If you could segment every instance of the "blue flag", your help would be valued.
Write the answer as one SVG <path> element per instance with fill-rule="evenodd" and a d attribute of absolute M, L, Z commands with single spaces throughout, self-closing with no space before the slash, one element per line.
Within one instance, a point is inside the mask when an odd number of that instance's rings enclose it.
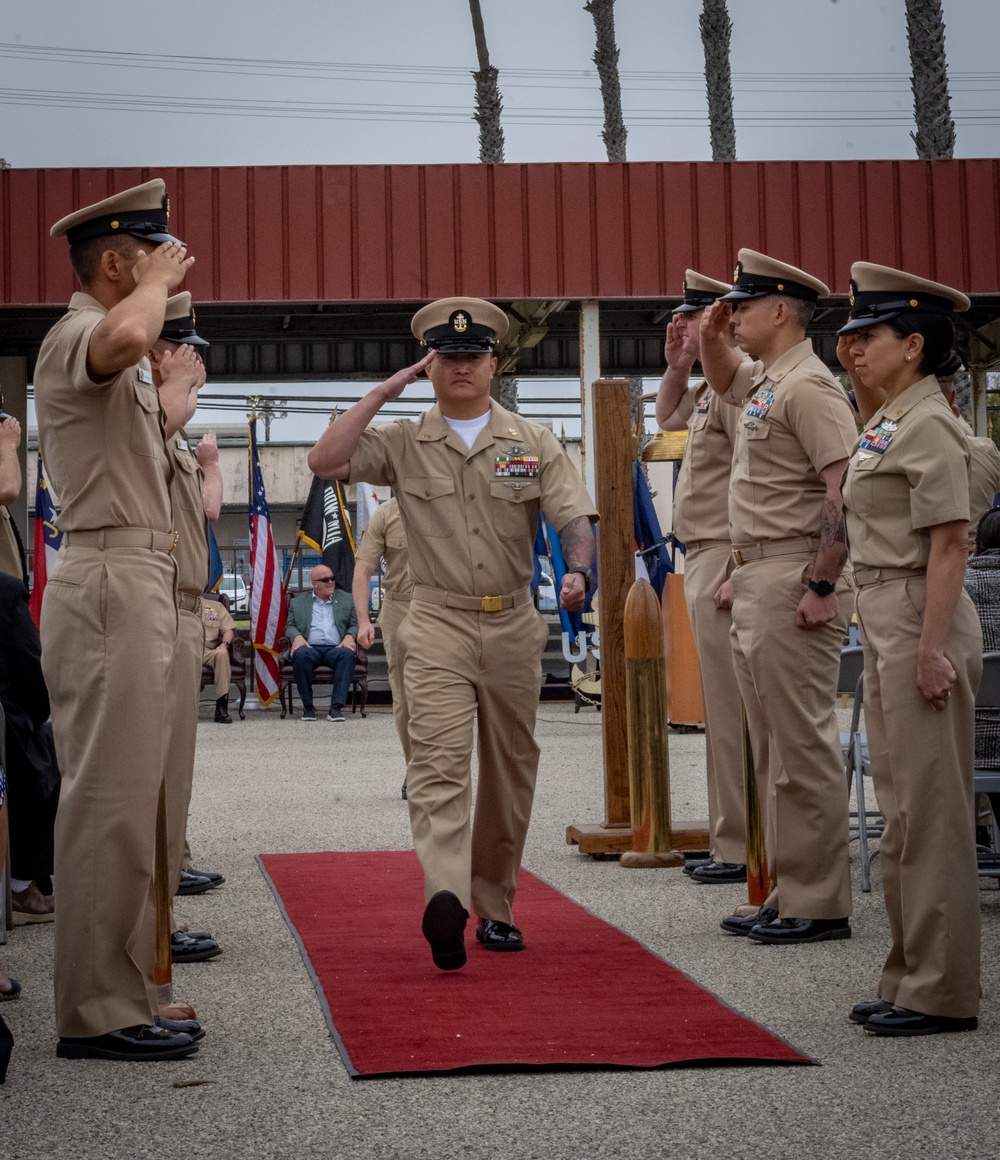
<path fill-rule="evenodd" d="M 214 533 L 213 528 L 209 524 L 208 531 L 209 561 L 209 576 L 208 585 L 209 591 L 218 592 L 224 572 L 224 568 L 221 556 Z"/>

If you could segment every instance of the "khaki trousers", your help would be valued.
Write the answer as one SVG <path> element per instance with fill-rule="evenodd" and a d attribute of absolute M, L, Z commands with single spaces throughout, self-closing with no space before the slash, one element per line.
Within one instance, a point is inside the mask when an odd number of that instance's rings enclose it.
<path fill-rule="evenodd" d="M 740 693 L 736 677 L 731 638 L 732 618 L 729 610 L 721 610 L 715 605 L 714 594 L 728 577 L 732 560 L 731 545 L 726 541 L 687 551 L 684 563 L 684 593 L 697 650 L 705 714 L 710 840 L 710 853 L 716 861 L 735 864 L 746 862 L 745 801 Z"/>
<path fill-rule="evenodd" d="M 379 621 L 387 663 L 388 675 L 392 696 L 394 722 L 407 765 L 411 757 L 409 733 L 407 703 L 402 674 L 402 658 L 398 640 L 398 630 L 408 614 L 410 603 L 408 599 L 395 599 L 386 594 L 380 609 Z"/>
<path fill-rule="evenodd" d="M 208 649 L 204 647 L 204 629 L 202 629 L 202 638 L 199 651 L 198 679 L 195 686 L 200 698 L 200 671 L 202 665 L 207 664 L 212 667 L 214 679 L 214 696 L 216 700 L 224 696 L 228 698 L 231 685 L 231 663 L 228 650 L 225 645 L 220 643 L 216 648 Z"/>
<path fill-rule="evenodd" d="M 44 675 L 49 690 L 56 747 L 63 780 L 55 831 L 55 875 L 60 896 L 55 925 L 55 1004 L 58 1035 L 74 1037 L 96 1036 L 134 1024 L 151 1024 L 158 1007 L 152 973 L 155 948 L 155 914 L 152 894 L 156 816 L 168 727 L 167 676 L 177 636 L 178 614 L 174 597 L 175 565 L 169 554 L 143 549 L 69 546 L 58 574 L 47 585 L 41 621 Z"/>
<path fill-rule="evenodd" d="M 495 613 L 472 612 L 413 600 L 408 616 L 396 634 L 404 651 L 403 678 L 408 707 L 411 754 L 407 769 L 408 803 L 415 848 L 425 874 L 425 900 L 441 889 L 456 893 L 465 907 L 481 917 L 512 923 L 511 909 L 532 805 L 539 751 L 533 735 L 541 682 L 541 655 L 548 636 L 547 626 L 530 603 Z M 474 725 L 478 726 L 478 778 L 474 824 L 470 834 L 471 770 Z"/>
<path fill-rule="evenodd" d="M 175 895 L 182 870 L 189 859 L 186 841 L 186 832 L 193 781 L 199 708 L 202 659 L 204 651 L 204 630 L 200 615 L 181 609 L 179 613 L 179 626 L 177 642 L 167 679 L 169 712 L 165 762 L 167 817 L 167 845 L 171 899 Z"/>
<path fill-rule="evenodd" d="M 768 749 L 767 765 L 757 764 L 758 789 L 773 818 L 765 828 L 769 869 L 776 886 L 764 904 L 777 910 L 782 918 L 834 919 L 851 915 L 851 894 L 848 852 L 848 805 L 845 774 L 835 710 L 841 647 L 847 620 L 843 601 L 838 619 L 820 629 L 804 630 L 795 625 L 795 612 L 811 574 L 813 556 L 807 553 L 769 557 L 747 563 L 734 570 L 733 644 L 737 678 L 746 709 L 755 755 Z"/>
<path fill-rule="evenodd" d="M 961 1018 L 978 1015 L 980 994 L 980 909 L 975 845 L 974 768 L 974 704 L 982 669 L 982 636 L 974 605 L 963 590 L 944 647 L 958 678 L 944 709 L 938 712 L 925 701 L 916 685 L 916 656 L 926 597 L 926 577 L 912 577 L 868 585 L 858 591 L 857 607 L 865 654 L 864 711 L 876 798 L 886 826 L 879 846 L 884 895 L 892 942 L 879 985 L 879 998 L 925 1014 Z"/>

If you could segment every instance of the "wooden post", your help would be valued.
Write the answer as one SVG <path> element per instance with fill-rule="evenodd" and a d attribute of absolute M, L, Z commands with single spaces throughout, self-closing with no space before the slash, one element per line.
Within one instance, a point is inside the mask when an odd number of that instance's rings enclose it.
<path fill-rule="evenodd" d="M 638 579 L 632 586 L 625 605 L 623 638 L 626 670 L 628 755 L 631 799 L 632 850 L 622 853 L 620 865 L 633 868 L 680 867 L 686 861 L 682 852 L 672 849 L 669 757 L 667 727 L 664 644 L 659 603 L 652 587 L 647 580 Z"/>
<path fill-rule="evenodd" d="M 634 576 L 634 533 L 632 487 L 632 464 L 634 457 L 634 438 L 630 424 L 630 397 L 628 380 L 597 380 L 592 387 L 594 426 L 597 436 L 593 449 L 597 506 L 600 516 L 597 533 L 598 561 L 602 735 L 603 739 L 605 818 L 602 823 L 567 827 L 567 844 L 577 843 L 584 853 L 619 853 L 631 848 L 625 665 L 623 630 L 625 604 Z"/>

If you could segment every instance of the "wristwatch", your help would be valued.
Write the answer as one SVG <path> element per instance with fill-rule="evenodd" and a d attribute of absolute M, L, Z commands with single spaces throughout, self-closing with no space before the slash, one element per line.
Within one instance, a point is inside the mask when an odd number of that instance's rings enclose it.
<path fill-rule="evenodd" d="M 836 583 L 824 580 L 810 580 L 807 587 L 821 597 L 825 597 L 834 594 L 836 590 Z"/>
<path fill-rule="evenodd" d="M 572 573 L 577 573 L 583 576 L 584 582 L 584 588 L 585 592 L 590 592 L 592 585 L 592 570 L 589 568 L 581 568 L 569 569 L 568 571 Z"/>

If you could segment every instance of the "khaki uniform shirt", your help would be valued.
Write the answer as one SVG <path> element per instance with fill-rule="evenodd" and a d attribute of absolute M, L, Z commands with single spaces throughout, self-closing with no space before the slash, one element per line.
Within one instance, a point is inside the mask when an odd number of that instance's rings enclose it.
<path fill-rule="evenodd" d="M 235 623 L 231 615 L 219 601 L 209 600 L 203 597 L 201 601 L 201 612 L 205 635 L 205 646 L 208 651 L 218 646 L 225 632 L 236 629 Z"/>
<path fill-rule="evenodd" d="M 471 451 L 449 426 L 435 403 L 418 421 L 400 420 L 366 429 L 350 462 L 350 480 L 393 486 L 406 529 L 412 583 L 465 596 L 508 595 L 528 587 L 533 574 L 532 550 L 540 508 L 557 532 L 575 517 L 586 516 L 594 523 L 598 516 L 579 475 L 553 433 L 493 403 L 487 426 L 480 432 Z"/>
<path fill-rule="evenodd" d="M 168 441 L 169 451 L 174 463 L 174 470 L 170 490 L 175 528 L 179 534 L 174 554 L 178 576 L 178 591 L 200 596 L 207 586 L 209 575 L 207 527 L 202 490 L 203 474 L 184 431 L 179 431 Z"/>
<path fill-rule="evenodd" d="M 974 549 L 978 523 L 984 513 L 992 509 L 994 499 L 1000 488 L 1000 452 L 990 437 L 976 437 L 970 425 L 963 420 L 959 420 L 969 442 L 970 458 L 970 514 L 969 533 L 970 551 Z"/>
<path fill-rule="evenodd" d="M 385 561 L 383 580 L 384 589 L 397 595 L 408 596 L 413 588 L 409 568 L 406 535 L 397 501 L 393 498 L 377 506 L 365 530 L 355 557 L 377 568 L 381 559 Z"/>
<path fill-rule="evenodd" d="M 14 577 L 20 580 L 24 580 L 21 557 L 12 524 L 12 519 L 6 506 L 0 505 L 0 572 Z"/>
<path fill-rule="evenodd" d="M 766 370 L 758 363 L 739 419 L 733 459 L 729 506 L 730 535 L 734 544 L 818 536 L 826 487 L 819 472 L 834 462 L 848 458 L 856 438 L 856 428 L 846 395 L 824 364 L 813 354 L 811 342 L 807 339 L 786 352 Z"/>
<path fill-rule="evenodd" d="M 59 319 L 43 340 L 34 375 L 35 401 L 41 451 L 47 474 L 62 504 L 57 526 L 64 532 L 119 527 L 143 528 L 165 533 L 173 531 L 168 485 L 172 472 L 162 432 L 159 402 L 147 359 L 100 384 L 88 378 L 87 355 L 91 334 L 108 312 L 87 294 L 74 293 L 67 313 Z"/>
<path fill-rule="evenodd" d="M 673 522 L 675 534 L 682 542 L 706 540 L 728 541 L 730 536 L 728 512 L 730 478 L 735 435 L 740 413 L 739 409 L 723 400 L 707 383 L 703 382 L 687 392 L 678 409 L 687 420 L 689 435 L 674 490 L 673 507 Z M 744 360 L 730 389 L 736 397 L 744 397 L 750 384 L 754 363 Z"/>
<path fill-rule="evenodd" d="M 855 444 L 849 464 L 844 489 L 850 559 L 854 568 L 926 568 L 930 551 L 929 527 L 969 517 L 969 444 L 965 433 L 941 393 L 936 377 L 928 375 L 876 412 Z"/>

